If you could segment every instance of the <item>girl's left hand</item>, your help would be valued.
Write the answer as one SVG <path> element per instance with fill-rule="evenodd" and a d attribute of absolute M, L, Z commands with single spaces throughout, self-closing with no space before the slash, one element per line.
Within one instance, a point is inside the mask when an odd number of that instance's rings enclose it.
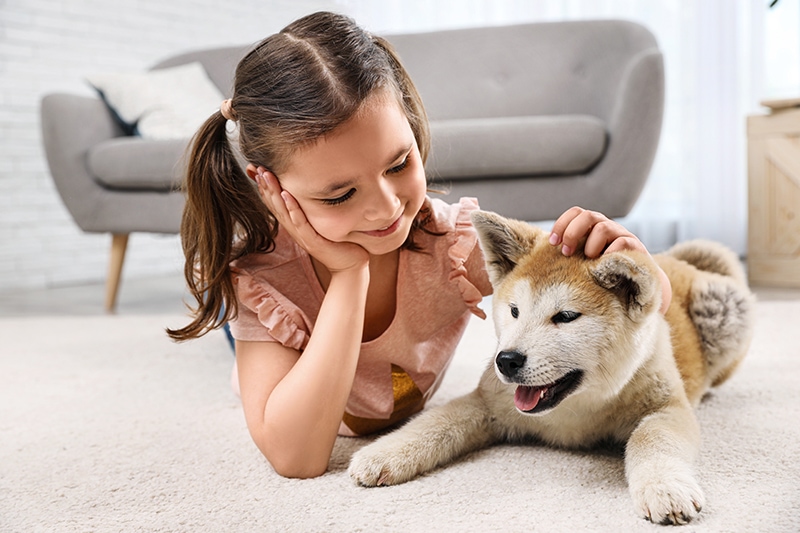
<path fill-rule="evenodd" d="M 561 215 L 555 223 L 548 241 L 553 245 L 563 244 L 562 253 L 567 256 L 572 255 L 579 245 L 581 239 L 585 237 L 584 254 L 590 258 L 595 258 L 606 252 L 610 252 L 622 250 L 637 250 L 645 253 L 649 253 L 643 243 L 634 235 L 620 224 L 609 219 L 604 215 L 597 212 L 586 210 L 576 206 L 571 208 Z M 662 289 L 662 298 L 660 311 L 663 315 L 670 306 L 672 295 L 671 282 L 659 266 L 658 271 Z"/>
<path fill-rule="evenodd" d="M 583 209 L 577 206 L 571 208 L 561 215 L 555 223 L 552 229 L 549 242 L 554 245 L 563 244 L 562 253 L 567 256 L 572 255 L 579 245 L 581 239 L 585 237 L 584 254 L 590 258 L 599 257 L 602 253 L 623 250 L 636 250 L 649 253 L 643 243 L 634 235 L 620 224 L 609 219 L 604 215 L 598 212 Z"/>

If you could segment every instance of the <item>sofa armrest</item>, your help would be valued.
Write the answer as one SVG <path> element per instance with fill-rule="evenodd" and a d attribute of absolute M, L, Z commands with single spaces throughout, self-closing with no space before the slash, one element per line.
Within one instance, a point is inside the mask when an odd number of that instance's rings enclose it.
<path fill-rule="evenodd" d="M 633 58 L 625 72 L 616 92 L 610 120 L 610 127 L 613 132 L 629 125 L 634 121 L 640 121 L 644 119 L 655 120 L 661 122 L 664 107 L 665 87 L 663 56 L 658 49 L 643 50 Z"/>
<path fill-rule="evenodd" d="M 95 231 L 91 224 L 95 217 L 93 212 L 98 202 L 92 201 L 103 194 L 102 186 L 89 174 L 86 162 L 88 150 L 99 142 L 124 135 L 123 131 L 116 123 L 107 107 L 100 99 L 78 95 L 58 93 L 45 95 L 41 102 L 41 116 L 42 136 L 46 157 L 50 171 L 62 200 L 79 227 L 85 231 Z"/>
<path fill-rule="evenodd" d="M 607 215 L 612 216 L 623 216 L 631 210 L 643 189 L 655 158 L 661 133 L 665 97 L 663 56 L 657 48 L 640 51 L 627 68 L 616 92 L 614 104 L 609 119 L 609 135 L 610 141 L 606 155 L 591 174 L 595 183 L 593 193 L 605 204 L 614 206 Z"/>

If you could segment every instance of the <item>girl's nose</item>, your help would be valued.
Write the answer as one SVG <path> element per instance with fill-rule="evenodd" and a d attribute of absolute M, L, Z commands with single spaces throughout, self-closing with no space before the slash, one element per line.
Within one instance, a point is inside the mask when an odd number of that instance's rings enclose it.
<path fill-rule="evenodd" d="M 377 185 L 374 193 L 369 200 L 365 214 L 365 218 L 371 221 L 382 221 L 393 222 L 391 219 L 397 212 L 401 203 L 394 188 L 387 179 L 381 179 Z"/>

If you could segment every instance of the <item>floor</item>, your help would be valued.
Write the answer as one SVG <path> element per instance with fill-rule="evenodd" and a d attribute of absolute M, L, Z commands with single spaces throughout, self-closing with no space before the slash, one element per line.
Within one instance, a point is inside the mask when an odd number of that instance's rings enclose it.
<path fill-rule="evenodd" d="M 63 315 L 70 316 L 87 316 L 104 314 L 105 286 L 101 283 L 43 289 L 29 290 L 0 294 L 0 317 L 43 316 Z M 185 287 L 185 282 L 181 273 L 156 277 L 122 280 L 118 296 L 116 313 L 124 315 L 161 314 L 179 314 L 188 312 L 185 303 L 190 301 L 190 296 Z"/>
<path fill-rule="evenodd" d="M 7 293 L 0 295 L 0 317 L 49 316 L 57 315 L 76 316 L 87 316 L 105 314 L 103 306 L 105 288 L 103 284 L 88 284 L 48 289 L 30 290 Z M 132 279 L 123 279 L 118 298 L 117 314 L 128 315 L 155 314 L 182 314 L 187 312 L 186 303 L 191 301 L 181 273 L 150 278 Z M 760 301 L 779 300 L 800 300 L 800 288 L 783 288 L 753 287 L 754 291 Z"/>

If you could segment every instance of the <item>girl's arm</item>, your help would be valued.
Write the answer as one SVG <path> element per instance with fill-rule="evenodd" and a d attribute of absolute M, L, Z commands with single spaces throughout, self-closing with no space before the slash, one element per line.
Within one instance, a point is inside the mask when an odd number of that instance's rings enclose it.
<path fill-rule="evenodd" d="M 278 221 L 299 245 L 325 265 L 331 276 L 310 340 L 302 353 L 276 343 L 266 342 L 237 342 L 236 349 L 240 389 L 248 429 L 256 444 L 278 473 L 287 477 L 313 477 L 323 474 L 326 470 L 352 385 L 361 345 L 369 280 L 369 257 L 365 249 L 351 243 L 333 243 L 320 236 L 308 221 L 295 199 L 287 192 L 282 190 L 276 177 L 265 169 L 250 166 L 247 173 L 257 181 L 262 199 Z"/>
<path fill-rule="evenodd" d="M 562 250 L 565 255 L 570 255 L 574 252 L 582 238 L 586 237 L 584 248 L 585 255 L 590 258 L 597 257 L 603 253 L 627 249 L 649 253 L 643 243 L 633 234 L 617 222 L 611 220 L 601 213 L 585 210 L 579 207 L 572 207 L 559 217 L 553 227 L 550 238 L 550 243 L 554 245 L 563 244 Z M 660 310 L 663 315 L 669 307 L 672 296 L 671 284 L 668 277 L 659 266 L 658 270 L 662 289 L 662 302 Z"/>
<path fill-rule="evenodd" d="M 353 381 L 360 347 L 369 274 L 366 268 L 334 273 L 324 299 L 310 340 L 302 355 L 297 351 L 272 342 L 235 342 L 242 402 L 248 429 L 257 446 L 280 476 L 305 478 L 319 476 L 326 471 Z"/>

